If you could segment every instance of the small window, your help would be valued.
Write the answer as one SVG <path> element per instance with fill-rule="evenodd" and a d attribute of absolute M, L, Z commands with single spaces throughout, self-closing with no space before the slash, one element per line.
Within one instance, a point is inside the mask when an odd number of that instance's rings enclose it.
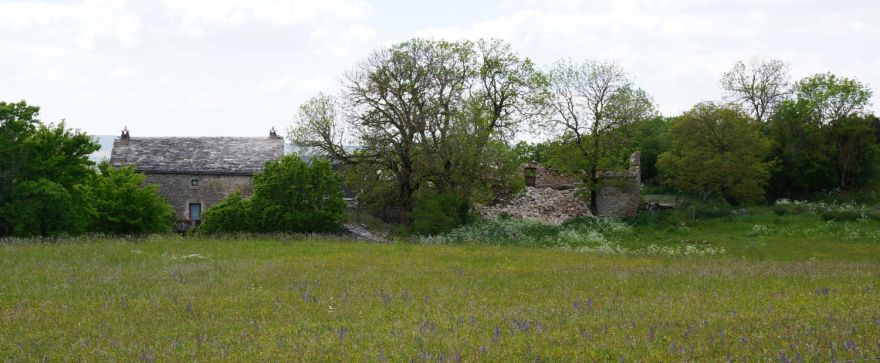
<path fill-rule="evenodd" d="M 199 180 L 197 179 L 192 179 L 191 182 L 191 186 L 198 186 L 199 184 Z"/>

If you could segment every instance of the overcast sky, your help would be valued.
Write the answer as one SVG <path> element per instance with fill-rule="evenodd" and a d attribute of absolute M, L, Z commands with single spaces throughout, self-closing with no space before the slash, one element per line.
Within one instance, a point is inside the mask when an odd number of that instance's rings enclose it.
<path fill-rule="evenodd" d="M 722 99 L 718 78 L 738 60 L 769 56 L 789 62 L 794 79 L 825 71 L 865 81 L 877 92 L 880 85 L 880 0 L 755 0 L 501 1 L 463 0 L 432 1 L 322 0 L 100 0 L 25 2 L 0 0 L 0 101 L 24 100 L 42 107 L 42 120 L 48 122 L 65 118 L 70 126 L 94 134 L 116 134 L 126 124 L 134 136 L 265 136 L 271 126 L 286 130 L 299 103 L 319 91 L 337 92 L 341 74 L 376 48 L 418 36 L 451 39 L 497 37 L 509 41 L 517 51 L 544 66 L 561 57 L 618 60 L 633 79 L 653 97 L 663 115 L 676 115 L 699 101 Z"/>

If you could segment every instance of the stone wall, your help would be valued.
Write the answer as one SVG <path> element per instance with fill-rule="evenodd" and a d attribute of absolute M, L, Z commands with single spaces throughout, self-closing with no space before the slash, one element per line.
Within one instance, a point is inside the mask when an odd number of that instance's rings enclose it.
<path fill-rule="evenodd" d="M 603 172 L 600 177 L 601 186 L 597 194 L 597 208 L 600 215 L 615 215 L 623 217 L 629 217 L 635 215 L 638 209 L 640 198 L 640 153 L 635 151 L 630 158 L 630 166 L 628 170 L 623 171 Z"/>
<path fill-rule="evenodd" d="M 189 220 L 189 203 L 200 203 L 202 213 L 215 204 L 237 190 L 244 196 L 251 196 L 253 187 L 252 176 L 246 175 L 212 175 L 190 174 L 158 174 L 146 173 L 146 182 L 158 185 L 158 193 L 167 200 L 177 214 L 178 220 Z M 197 180 L 197 186 L 193 186 L 193 180 Z"/>
<path fill-rule="evenodd" d="M 521 167 L 527 186 L 538 188 L 550 188 L 558 190 L 563 190 L 575 188 L 579 183 L 576 179 L 538 163 L 531 160 L 530 162 L 524 163 Z"/>

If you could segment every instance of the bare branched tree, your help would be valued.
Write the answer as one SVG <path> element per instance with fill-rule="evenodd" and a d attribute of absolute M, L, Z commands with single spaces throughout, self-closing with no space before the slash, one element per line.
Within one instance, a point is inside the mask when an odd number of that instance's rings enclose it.
<path fill-rule="evenodd" d="M 747 64 L 739 60 L 731 70 L 723 74 L 721 81 L 722 87 L 726 93 L 726 100 L 740 104 L 748 110 L 754 119 L 760 122 L 766 122 L 777 107 L 792 92 L 788 66 L 784 61 L 774 59 L 763 60 L 755 58 Z"/>
<path fill-rule="evenodd" d="M 611 131 L 648 118 L 655 114 L 653 103 L 644 91 L 635 87 L 620 66 L 613 62 L 586 61 L 579 63 L 563 60 L 556 63 L 549 72 L 550 89 L 546 104 L 549 111 L 552 129 L 556 132 L 561 132 L 566 139 L 571 140 L 588 160 L 589 168 L 584 172 L 587 176 L 590 190 L 590 210 L 594 215 L 598 214 L 596 197 L 599 180 L 598 173 L 598 165 L 602 150 L 603 140 Z"/>

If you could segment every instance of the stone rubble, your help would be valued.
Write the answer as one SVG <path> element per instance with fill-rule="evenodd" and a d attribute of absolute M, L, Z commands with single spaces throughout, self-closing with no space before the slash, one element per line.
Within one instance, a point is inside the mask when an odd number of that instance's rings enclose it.
<path fill-rule="evenodd" d="M 488 218 L 497 218 L 503 215 L 519 219 L 534 219 L 546 224 L 557 225 L 580 216 L 590 215 L 587 204 L 581 196 L 577 195 L 577 189 L 559 190 L 548 188 L 526 187 L 526 190 L 507 201 L 496 205 L 478 208 L 478 213 Z"/>
<path fill-rule="evenodd" d="M 342 233 L 345 235 L 351 236 L 358 240 L 361 240 L 373 242 L 386 242 L 388 241 L 387 237 L 381 235 L 380 233 L 370 230 L 366 225 L 358 223 L 345 223 L 342 227 Z"/>

